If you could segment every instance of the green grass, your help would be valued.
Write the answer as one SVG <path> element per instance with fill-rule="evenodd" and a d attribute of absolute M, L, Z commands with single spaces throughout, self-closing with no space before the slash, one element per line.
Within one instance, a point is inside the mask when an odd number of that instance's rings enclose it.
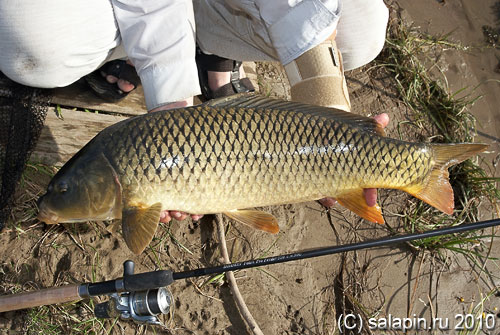
<path fill-rule="evenodd" d="M 28 334 L 42 334 L 51 335 L 62 334 L 61 329 L 50 320 L 50 316 L 51 312 L 50 307 L 46 306 L 42 306 L 42 307 L 30 309 L 28 313 L 28 321 L 25 329 Z"/>
<path fill-rule="evenodd" d="M 89 302 L 80 302 L 51 306 L 45 306 L 29 309 L 27 315 L 25 326 L 23 330 L 25 334 L 57 335 L 70 334 L 81 334 L 85 335 L 104 334 L 110 334 L 118 319 L 107 320 L 99 319 L 93 316 L 94 303 L 91 299 Z"/>
<path fill-rule="evenodd" d="M 76 111 L 82 111 L 88 113 L 98 114 L 101 113 L 97 110 L 88 109 L 84 108 L 70 107 L 71 110 Z M 62 108 L 58 103 L 55 107 L 55 112 L 58 119 L 64 120 L 64 118 L 62 112 Z M 64 107 L 66 107 L 65 105 Z"/>

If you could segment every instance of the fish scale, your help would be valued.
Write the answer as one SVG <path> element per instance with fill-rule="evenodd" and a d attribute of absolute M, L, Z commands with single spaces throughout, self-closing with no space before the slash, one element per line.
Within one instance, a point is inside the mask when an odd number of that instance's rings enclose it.
<path fill-rule="evenodd" d="M 359 129 L 325 116 L 311 115 L 298 111 L 261 108 L 234 108 L 224 109 L 207 106 L 199 106 L 168 112 L 154 113 L 130 120 L 107 136 L 102 135 L 103 151 L 119 175 L 123 190 L 133 198 L 149 204 L 160 200 L 166 207 L 193 213 L 214 213 L 226 210 L 293 202 L 299 193 L 301 199 L 316 199 L 320 196 L 339 196 L 343 190 L 369 186 L 398 188 L 416 181 L 433 167 L 429 164 L 432 152 L 423 144 L 414 144 L 381 137 L 373 132 L 363 132 Z M 118 139 L 128 146 L 124 150 L 115 144 Z M 406 158 L 409 166 L 400 166 Z M 418 166 L 427 166 L 426 170 L 419 171 Z M 388 162 L 382 169 L 379 162 Z"/>

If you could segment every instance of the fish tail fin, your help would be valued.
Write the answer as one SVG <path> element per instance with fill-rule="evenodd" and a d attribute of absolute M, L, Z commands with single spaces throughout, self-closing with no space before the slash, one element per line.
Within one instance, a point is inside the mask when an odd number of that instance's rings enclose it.
<path fill-rule="evenodd" d="M 453 165 L 457 164 L 485 150 L 488 146 L 484 144 L 471 144 L 466 143 L 462 144 L 431 144 L 434 154 L 435 165 L 430 173 L 430 176 L 425 180 L 425 184 L 419 183 L 408 186 L 404 190 L 412 195 L 447 214 L 452 214 L 454 207 L 454 199 L 453 190 L 449 181 L 449 177 L 448 168 Z"/>

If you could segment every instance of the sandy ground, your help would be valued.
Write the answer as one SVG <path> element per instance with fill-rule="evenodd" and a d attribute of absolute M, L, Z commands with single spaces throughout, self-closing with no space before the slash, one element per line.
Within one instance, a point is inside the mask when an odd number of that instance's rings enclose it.
<path fill-rule="evenodd" d="M 338 334 L 337 320 L 343 311 L 366 312 L 379 320 L 390 315 L 395 317 L 448 318 L 451 325 L 457 323 L 456 315 L 468 313 L 494 288 L 499 286 L 498 276 L 500 272 L 493 261 L 485 264 L 493 276 L 478 275 L 476 266 L 460 255 L 447 253 L 443 262 L 429 256 L 415 256 L 406 245 L 398 248 L 382 248 L 343 255 L 329 256 L 237 272 L 237 281 L 250 310 L 265 334 Z M 0 283 L 3 291 L 26 290 L 78 282 L 121 277 L 123 260 L 135 260 L 137 272 L 168 268 L 177 271 L 218 264 L 220 259 L 213 217 L 207 216 L 198 224 L 188 221 L 163 225 L 153 243 L 154 248 L 139 256 L 132 256 L 119 234 L 111 234 L 103 222 L 47 227 L 32 221 L 7 228 L 0 236 L 0 251 L 3 256 L 0 268 Z M 316 202 L 264 209 L 278 216 L 281 232 L 275 237 L 237 224 L 229 226 L 227 239 L 232 262 L 324 246 L 353 242 L 387 235 L 387 228 L 365 222 L 338 206 L 328 212 Z M 207 278 L 176 281 L 170 288 L 174 298 L 174 316 L 162 318 L 166 326 L 162 328 L 143 327 L 122 320 L 115 325 L 108 321 L 103 327 L 91 320 L 91 328 L 98 334 L 104 334 L 110 329 L 112 334 L 247 334 L 248 330 L 238 312 L 227 285 L 204 284 Z M 446 52 L 440 62 L 453 90 L 479 85 L 475 92 L 485 96 L 474 105 L 473 112 L 481 121 L 479 129 L 487 142 L 497 141 L 487 158 L 491 162 L 498 158 L 498 139 L 500 135 L 499 83 L 487 80 L 500 79 L 497 73 L 499 50 L 490 48 L 466 53 Z M 482 25 L 499 26 L 498 1 L 467 1 L 405 0 L 397 2 L 407 10 L 403 16 L 432 33 L 446 33 L 453 31 L 452 37 L 467 45 L 484 45 Z M 34 322 L 42 320 L 54 325 L 54 334 L 85 333 L 86 325 L 78 322 L 93 319 L 87 302 L 20 312 L 11 312 L 0 315 L 0 334 L 45 333 Z M 387 111 L 393 120 L 404 120 L 407 111 L 401 102 L 394 98 L 395 93 L 390 80 L 367 67 L 347 74 L 354 112 L 366 115 Z M 397 229 L 400 224 L 395 213 L 407 204 L 408 197 L 400 192 L 383 191 L 379 198 L 390 227 Z M 266 86 L 279 96 L 287 96 L 287 85 L 282 72 L 272 64 L 258 64 L 258 73 Z M 498 324 L 495 307 L 500 307 L 500 298 L 493 296 L 483 303 L 485 313 L 494 315 Z M 389 125 L 388 136 L 396 135 L 396 128 Z M 493 254 L 499 256 L 500 250 L 495 244 Z M 49 178 L 41 178 L 40 183 L 47 183 Z M 17 195 L 22 200 L 23 189 Z"/>

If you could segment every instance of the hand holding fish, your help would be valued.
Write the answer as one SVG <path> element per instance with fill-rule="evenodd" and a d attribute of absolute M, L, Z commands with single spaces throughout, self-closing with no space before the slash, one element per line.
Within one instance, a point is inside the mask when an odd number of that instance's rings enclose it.
<path fill-rule="evenodd" d="M 179 221 L 181 221 L 188 217 L 189 214 L 182 212 L 178 211 L 174 211 L 164 210 L 160 215 L 160 222 L 167 223 L 173 218 L 174 218 Z M 191 215 L 192 221 L 196 221 L 200 220 L 203 216 L 204 215 Z"/>

